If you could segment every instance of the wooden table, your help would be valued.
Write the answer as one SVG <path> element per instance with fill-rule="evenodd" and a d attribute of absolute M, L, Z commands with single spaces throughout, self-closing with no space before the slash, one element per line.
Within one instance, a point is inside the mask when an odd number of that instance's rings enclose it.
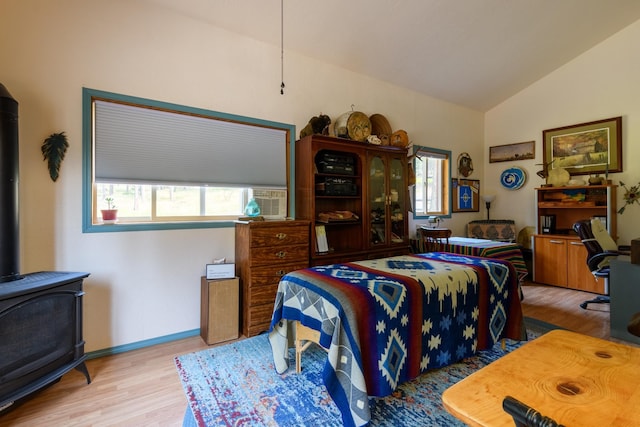
<path fill-rule="evenodd" d="M 453 415 L 471 426 L 515 426 L 512 417 L 501 409 L 504 396 L 511 396 L 565 426 L 595 427 L 612 426 L 640 426 L 640 348 L 623 345 L 563 330 L 554 330 L 526 344 L 462 380 L 445 391 L 442 398 L 445 408 Z"/>

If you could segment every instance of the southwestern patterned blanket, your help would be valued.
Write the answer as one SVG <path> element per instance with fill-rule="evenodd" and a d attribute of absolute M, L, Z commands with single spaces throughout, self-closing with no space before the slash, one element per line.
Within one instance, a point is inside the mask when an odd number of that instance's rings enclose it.
<path fill-rule="evenodd" d="M 277 373 L 284 373 L 288 368 L 288 333 L 293 330 L 292 322 L 297 321 L 320 332 L 320 344 L 329 351 L 323 375 L 325 386 L 340 410 L 345 426 L 362 426 L 370 420 L 368 396 L 385 396 L 391 394 L 398 385 L 432 369 L 448 365 L 492 346 L 502 338 L 522 339 L 524 331 L 516 273 L 512 264 L 501 260 L 436 252 L 309 268 L 289 273 L 280 280 L 269 336 Z"/>

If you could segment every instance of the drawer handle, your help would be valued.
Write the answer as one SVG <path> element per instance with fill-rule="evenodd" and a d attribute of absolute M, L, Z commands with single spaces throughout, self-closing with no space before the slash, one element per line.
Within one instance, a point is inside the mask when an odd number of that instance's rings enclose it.
<path fill-rule="evenodd" d="M 277 270 L 277 274 L 280 276 L 283 276 L 286 272 L 284 270 L 280 270 L 278 272 Z"/>
<path fill-rule="evenodd" d="M 572 242 L 569 244 L 573 245 L 578 246 L 582 246 L 584 245 L 580 242 Z"/>
<path fill-rule="evenodd" d="M 561 240 L 550 240 L 550 243 L 557 244 L 562 244 L 565 242 Z"/>
<path fill-rule="evenodd" d="M 277 233 L 276 236 L 278 239 L 282 240 L 286 238 L 287 236 L 287 234 L 285 233 Z"/>
<path fill-rule="evenodd" d="M 276 253 L 276 255 L 278 258 L 282 258 L 286 257 L 286 251 L 280 251 Z"/>

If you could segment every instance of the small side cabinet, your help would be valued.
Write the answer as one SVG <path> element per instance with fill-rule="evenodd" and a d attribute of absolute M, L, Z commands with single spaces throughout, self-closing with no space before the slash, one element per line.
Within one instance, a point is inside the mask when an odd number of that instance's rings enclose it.
<path fill-rule="evenodd" d="M 239 278 L 207 280 L 206 277 L 201 277 L 201 303 L 200 334 L 203 340 L 210 345 L 239 338 L 239 308 L 240 304 L 239 287 Z"/>

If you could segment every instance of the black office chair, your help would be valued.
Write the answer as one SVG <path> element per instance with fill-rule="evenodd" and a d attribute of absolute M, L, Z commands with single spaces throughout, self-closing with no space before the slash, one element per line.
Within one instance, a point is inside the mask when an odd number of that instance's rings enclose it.
<path fill-rule="evenodd" d="M 605 251 L 594 235 L 591 220 L 582 220 L 573 224 L 573 228 L 581 240 L 587 250 L 588 254 L 586 262 L 589 269 L 595 277 L 603 277 L 606 281 L 606 291 L 608 294 L 608 281 L 610 270 L 608 262 L 603 262 L 609 258 L 618 256 L 619 252 L 609 249 Z M 610 297 L 607 295 L 601 295 L 580 304 L 580 308 L 587 309 L 588 304 L 595 303 L 610 303 Z M 615 246 L 615 241 L 611 243 Z"/>

